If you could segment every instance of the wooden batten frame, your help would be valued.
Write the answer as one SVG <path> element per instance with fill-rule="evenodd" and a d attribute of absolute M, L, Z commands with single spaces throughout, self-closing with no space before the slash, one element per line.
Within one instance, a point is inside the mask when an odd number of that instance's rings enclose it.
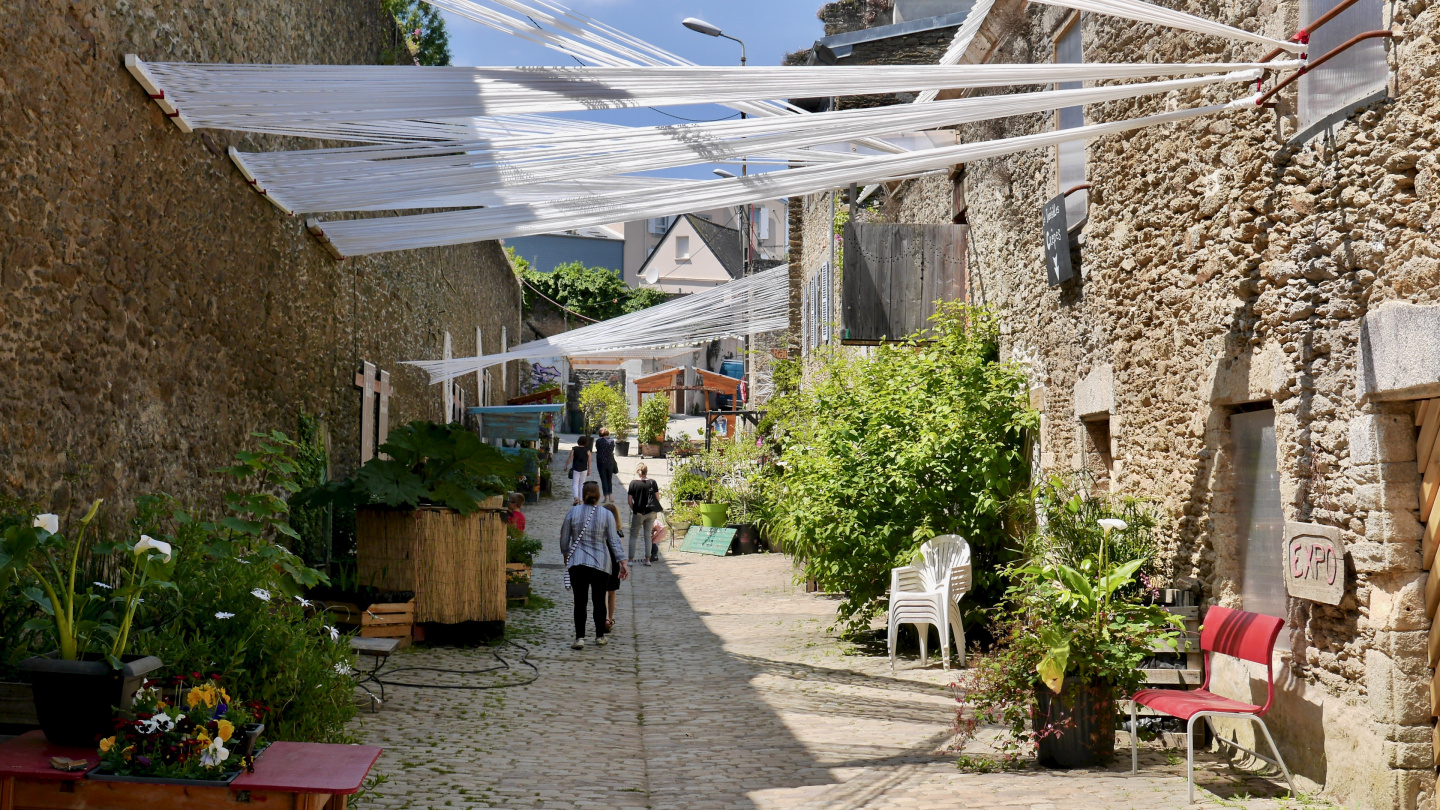
<path fill-rule="evenodd" d="M 326 235 L 323 229 L 321 221 L 316 218 L 307 218 L 305 222 L 308 232 L 337 260 L 343 261 L 346 258 Z"/>
<path fill-rule="evenodd" d="M 135 54 L 126 54 L 124 58 L 125 67 L 167 117 L 171 119 L 182 132 L 189 133 L 193 131 L 193 127 L 180 111 L 170 103 L 165 94 L 145 65 Z"/>
<path fill-rule="evenodd" d="M 227 150 L 227 154 L 240 171 L 252 189 L 289 216 L 295 216 L 295 211 L 264 189 L 260 184 L 244 161 L 243 155 L 231 145 Z"/>
<path fill-rule="evenodd" d="M 1440 480 L 1440 460 L 1435 455 L 1440 448 L 1436 433 L 1440 433 L 1440 397 L 1417 402 L 1414 423 L 1418 430 L 1416 441 L 1417 465 L 1422 477 L 1419 498 L 1419 518 L 1425 527 L 1422 542 L 1422 568 L 1428 571 L 1424 592 L 1426 616 L 1432 623 L 1429 629 L 1427 648 L 1428 665 L 1434 669 L 1440 663 L 1440 622 L 1435 621 L 1437 611 L 1440 607 L 1440 569 L 1434 566 L 1437 542 L 1440 537 L 1440 508 L 1436 508 L 1436 490 Z M 1440 717 L 1440 670 L 1432 674 L 1429 688 L 1432 717 Z M 1435 765 L 1440 766 L 1440 725 L 1432 733 L 1432 752 Z"/>

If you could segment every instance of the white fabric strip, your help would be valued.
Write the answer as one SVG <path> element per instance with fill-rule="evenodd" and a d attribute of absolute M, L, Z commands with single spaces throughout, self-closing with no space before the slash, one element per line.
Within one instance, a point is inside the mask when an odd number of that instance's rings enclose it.
<path fill-rule="evenodd" d="M 956 164 L 1183 120 L 1226 110 L 1230 105 L 1218 105 L 1012 138 L 861 159 L 838 165 L 786 170 L 731 179 L 686 183 L 662 193 L 625 193 L 543 203 L 418 215 L 325 222 L 321 230 L 340 254 L 348 256 L 538 234 L 564 227 L 570 228 L 668 215 L 677 211 L 698 210 L 744 204 L 836 188 L 852 183 L 879 182 L 952 166 Z"/>
<path fill-rule="evenodd" d="M 1250 63 L 1142 64 L 1101 63 L 1077 65 L 1036 64 L 929 66 L 795 67 L 498 68 L 388 66 L 234 65 L 144 62 L 168 98 L 193 126 L 261 132 L 268 124 L 302 132 L 303 124 L 445 118 L 655 105 L 693 104 L 802 95 L 813 96 L 888 93 L 913 90 L 1047 84 L 1059 81 L 1089 81 L 1223 73 L 1262 66 Z M 1286 69 L 1295 63 L 1266 66 Z"/>
<path fill-rule="evenodd" d="M 985 21 L 994 3 L 994 0 L 975 0 L 964 22 L 957 31 L 946 51 L 937 63 L 941 65 L 954 65 L 959 63 Z M 914 103 L 926 103 L 936 100 L 939 90 L 923 90 L 917 97 Z"/>
<path fill-rule="evenodd" d="M 921 130 L 1199 87 L 1223 81 L 1254 81 L 1260 70 L 1159 82 L 981 97 L 940 102 L 693 125 L 633 128 L 619 133 L 575 134 L 559 144 L 550 136 L 411 145 L 400 147 L 366 147 L 243 154 L 243 164 L 259 185 L 298 212 L 454 207 L 477 204 L 478 197 L 508 189 L 720 161 L 858 138 Z M 855 159 L 844 153 L 812 152 L 811 156 L 845 160 Z"/>
<path fill-rule="evenodd" d="M 1298 54 L 1306 50 L 1306 45 L 1267 37 L 1190 14 L 1137 0 L 1036 0 L 1044 4 L 1119 17 L 1127 19 L 1235 40 L 1252 42 Z"/>
<path fill-rule="evenodd" d="M 717 287 L 662 303 L 644 310 L 513 347 L 506 352 L 484 356 L 435 361 L 405 361 L 428 372 L 432 385 L 509 361 L 559 356 L 595 356 L 694 345 L 729 337 L 737 337 L 787 328 L 789 320 L 788 266 L 782 265 Z"/>

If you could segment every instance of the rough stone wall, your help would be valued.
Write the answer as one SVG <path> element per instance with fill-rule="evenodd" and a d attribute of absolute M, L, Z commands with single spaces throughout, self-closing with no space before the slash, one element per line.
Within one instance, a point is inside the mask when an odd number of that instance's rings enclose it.
<path fill-rule="evenodd" d="M 1053 148 L 973 163 L 967 167 L 973 297 L 1000 312 L 1006 356 L 1028 362 L 1045 411 L 1041 465 L 1057 472 L 1085 466 L 1095 446 L 1076 417 L 1076 385 L 1102 366 L 1113 366 L 1113 403 L 1109 422 L 1115 488 L 1153 499 L 1167 519 L 1162 553 L 1173 577 L 1200 581 L 1207 603 L 1239 606 L 1243 559 L 1237 523 L 1229 417 L 1242 403 L 1273 402 L 1284 518 L 1342 527 L 1349 552 L 1345 597 L 1337 607 L 1290 599 L 1287 664 L 1277 671 L 1277 703 L 1269 722 L 1293 771 L 1335 798 L 1360 807 L 1434 807 L 1434 778 L 1425 629 L 1412 402 L 1362 402 L 1358 368 L 1362 317 L 1384 302 L 1440 303 L 1440 177 L 1433 103 L 1440 89 L 1436 10 L 1423 1 L 1391 5 L 1391 22 L 1406 35 L 1391 48 L 1391 100 L 1354 114 L 1330 135 L 1291 150 L 1285 141 L 1296 131 L 1294 95 L 1282 94 L 1278 110 L 1232 112 L 1092 141 L 1087 166 L 1093 187 L 1079 278 L 1053 290 L 1044 281 L 1040 206 L 1058 191 Z M 1099 17 L 1084 18 L 1086 61 L 1249 60 L 1263 50 Z M 1008 32 L 988 56 L 992 62 L 1046 61 L 1065 11 L 1001 2 L 995 12 Z M 1273 36 L 1285 37 L 1296 26 L 1296 4 L 1195 2 L 1185 10 Z M 1234 86 L 1090 106 L 1087 121 L 1114 120 L 1227 100 L 1245 91 Z M 949 187 L 936 177 L 907 183 L 887 206 L 896 221 L 947 222 Z M 1050 130 L 1052 115 L 1036 115 L 962 128 L 961 140 L 974 141 Z M 1256 671 L 1221 666 L 1216 675 L 1219 691 L 1265 696 Z"/>
<path fill-rule="evenodd" d="M 126 52 L 154 60 L 297 63 L 377 63 L 395 27 L 376 0 L 75 0 L 37 0 L 6 7 L 0 50 L 0 380 L 0 485 L 61 509 L 67 500 L 102 496 L 122 503 L 142 493 L 165 490 L 188 501 L 211 500 L 221 484 L 213 472 L 247 444 L 250 430 L 282 429 L 293 434 L 299 411 L 322 415 L 328 426 L 336 474 L 343 474 L 358 461 L 359 400 L 352 377 L 365 359 L 392 373 L 392 424 L 442 415 L 440 388 L 400 360 L 440 358 L 447 329 L 457 356 L 471 353 L 479 325 L 487 347 L 498 347 L 502 326 L 519 335 L 519 292 L 505 256 L 494 242 L 335 261 L 293 220 L 252 192 L 224 154 L 226 145 L 253 151 L 301 143 L 225 132 L 180 133 L 122 67 Z M 94 468 L 73 494 L 61 476 Z M 458 382 L 477 399 L 473 375 Z"/>

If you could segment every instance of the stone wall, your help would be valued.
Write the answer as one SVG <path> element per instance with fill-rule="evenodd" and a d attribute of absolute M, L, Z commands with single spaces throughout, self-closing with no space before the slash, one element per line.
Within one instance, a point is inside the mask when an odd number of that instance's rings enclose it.
<path fill-rule="evenodd" d="M 1206 603 L 1241 607 L 1243 564 L 1229 417 L 1243 407 L 1274 405 L 1283 518 L 1342 528 L 1349 553 L 1345 599 L 1336 607 L 1291 598 L 1271 727 L 1302 783 L 1359 807 L 1433 807 L 1435 776 L 1420 546 L 1413 419 L 1415 397 L 1434 395 L 1435 363 L 1409 359 L 1433 344 L 1440 298 L 1440 169 L 1432 104 L 1440 90 L 1436 13 L 1424 1 L 1392 5 L 1392 23 L 1406 35 L 1391 47 L 1391 99 L 1354 114 L 1327 135 L 1302 145 L 1287 143 L 1296 130 L 1294 95 L 1282 93 L 1278 109 L 1237 111 L 1092 141 L 1087 165 L 1092 189 L 1078 278 L 1055 289 L 1045 284 L 1039 208 L 1059 191 L 1053 148 L 967 165 L 972 297 L 1000 313 L 1005 356 L 1028 363 L 1044 412 L 1041 461 L 1047 471 L 1092 468 L 1096 436 L 1077 418 L 1107 393 L 1114 488 L 1152 499 L 1166 517 L 1162 558 L 1173 580 L 1200 582 Z M 1082 24 L 1087 61 L 1241 61 L 1260 57 L 1262 49 L 1087 15 Z M 977 43 L 965 61 L 1045 62 L 1066 11 L 1002 1 L 993 14 L 1005 33 Z M 1296 3 L 1219 3 L 1206 0 L 1186 10 L 1272 36 L 1285 37 L 1296 27 Z M 948 222 L 950 185 L 939 175 L 907 183 L 882 210 L 899 222 Z M 1087 121 L 1113 120 L 1229 100 L 1245 89 L 1219 87 L 1088 107 Z M 1054 119 L 1048 113 L 961 128 L 960 140 L 975 141 L 1050 130 Z M 1263 671 L 1223 666 L 1216 670 L 1218 691 L 1264 697 Z M 1377 320 L 1381 306 L 1414 304 L 1416 310 Z M 1235 728 L 1243 743 L 1254 744 L 1251 730 Z M 1109 391 L 1097 392 L 1095 381 L 1109 376 Z"/>
<path fill-rule="evenodd" d="M 504 255 L 494 242 L 333 261 L 302 226 L 250 191 L 223 151 L 299 148 L 300 142 L 214 131 L 184 135 L 165 118 L 123 68 L 124 53 L 155 60 L 297 63 L 377 63 L 395 28 L 376 0 L 76 0 L 37 0 L 7 7 L 0 52 L 0 380 L 0 485 L 61 509 L 69 498 L 105 497 L 123 503 L 141 493 L 165 490 L 188 501 L 214 497 L 220 484 L 213 471 L 246 445 L 249 431 L 279 429 L 294 433 L 298 412 L 322 415 L 327 424 L 336 474 L 344 474 L 358 459 L 359 394 L 352 377 L 364 359 L 392 373 L 392 423 L 442 416 L 440 388 L 400 360 L 440 358 L 447 329 L 456 355 L 471 354 L 478 325 L 487 347 L 498 347 L 502 326 L 519 335 L 519 291 Z M 474 376 L 459 381 L 476 401 Z M 74 491 L 61 478 L 78 473 Z"/>

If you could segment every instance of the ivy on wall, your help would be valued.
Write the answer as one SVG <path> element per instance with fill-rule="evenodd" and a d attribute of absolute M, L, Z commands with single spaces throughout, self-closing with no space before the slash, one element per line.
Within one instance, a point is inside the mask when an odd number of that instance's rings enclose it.
<path fill-rule="evenodd" d="M 559 265 L 549 273 L 535 271 L 528 261 L 507 247 L 507 252 L 518 276 L 524 281 L 524 311 L 529 314 L 545 298 L 583 317 L 599 321 L 642 310 L 669 299 L 667 295 L 654 288 L 631 289 L 612 269 L 586 266 L 578 261 Z"/>

